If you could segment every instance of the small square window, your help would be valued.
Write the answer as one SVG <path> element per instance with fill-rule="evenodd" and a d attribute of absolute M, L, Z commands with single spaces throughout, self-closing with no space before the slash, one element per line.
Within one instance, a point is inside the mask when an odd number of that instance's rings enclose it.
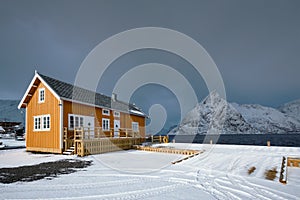
<path fill-rule="evenodd" d="M 120 117 L 120 112 L 116 111 L 114 111 L 114 117 Z"/>
<path fill-rule="evenodd" d="M 103 109 L 102 112 L 103 115 L 105 115 L 109 116 L 110 115 L 110 111 L 107 109 Z"/>

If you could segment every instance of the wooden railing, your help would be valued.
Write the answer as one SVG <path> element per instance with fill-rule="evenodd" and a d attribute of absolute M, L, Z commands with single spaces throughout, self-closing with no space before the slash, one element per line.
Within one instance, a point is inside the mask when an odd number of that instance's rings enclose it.
<path fill-rule="evenodd" d="M 118 129 L 118 131 L 114 131 L 114 129 L 107 130 L 103 130 L 102 127 L 93 127 L 95 128 L 87 127 L 83 127 L 75 128 L 71 130 L 66 127 L 64 129 L 64 140 L 71 139 L 79 140 L 90 139 L 98 139 L 110 137 L 136 137 L 140 137 L 140 135 L 138 131 L 133 131 L 132 129 L 122 128 Z"/>
<path fill-rule="evenodd" d="M 74 131 L 74 139 L 77 140 L 88 140 L 93 139 L 110 138 L 115 137 L 113 138 L 134 137 L 140 137 L 140 136 L 139 132 L 136 132 L 131 129 L 122 128 L 117 131 L 116 131 L 113 129 L 108 130 L 104 130 L 100 127 L 91 128 L 89 127 L 79 127 L 81 128 L 76 128 L 72 131 Z"/>
<path fill-rule="evenodd" d="M 124 149 L 130 149 L 134 145 L 139 144 L 144 141 L 144 140 L 139 133 L 140 132 L 136 132 L 131 129 L 122 128 L 115 132 L 114 129 L 104 130 L 100 127 L 96 127 L 92 128 L 90 127 L 86 127 L 74 128 L 73 130 L 69 130 L 66 126 L 64 129 L 64 149 L 66 150 L 73 146 L 74 146 L 75 151 L 74 153 L 80 156 L 109 152 Z"/>

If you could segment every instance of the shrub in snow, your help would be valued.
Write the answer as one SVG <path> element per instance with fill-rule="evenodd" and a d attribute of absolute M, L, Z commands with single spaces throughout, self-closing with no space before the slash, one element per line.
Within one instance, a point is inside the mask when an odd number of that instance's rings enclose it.
<path fill-rule="evenodd" d="M 277 172 L 277 168 L 275 166 L 274 168 L 267 170 L 266 170 L 265 174 L 265 178 L 269 180 L 274 180 L 276 177 Z"/>
<path fill-rule="evenodd" d="M 256 169 L 255 165 L 254 167 L 253 165 L 252 167 L 248 169 L 248 175 L 252 174 Z"/>

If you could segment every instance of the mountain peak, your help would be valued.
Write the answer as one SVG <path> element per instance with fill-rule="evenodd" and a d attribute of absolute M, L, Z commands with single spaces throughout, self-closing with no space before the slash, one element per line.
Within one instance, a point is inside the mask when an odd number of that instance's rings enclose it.
<path fill-rule="evenodd" d="M 173 134 L 203 134 L 212 133 L 216 134 L 229 133 L 257 133 L 258 131 L 252 128 L 245 120 L 240 113 L 239 114 L 233 106 L 232 106 L 215 91 L 213 91 L 200 103 L 186 115 L 179 126 L 170 133 Z"/>
<path fill-rule="evenodd" d="M 269 133 L 277 133 L 300 132 L 300 120 L 299 116 L 300 110 L 300 100 L 295 101 L 288 103 L 281 107 L 281 110 L 256 104 L 252 104 L 240 105 L 236 103 L 229 103 L 219 95 L 216 91 L 212 91 L 208 96 L 186 115 L 178 127 L 172 130 L 169 134 L 184 134 L 188 135 L 195 134 L 220 133 L 218 134 L 246 134 Z"/>

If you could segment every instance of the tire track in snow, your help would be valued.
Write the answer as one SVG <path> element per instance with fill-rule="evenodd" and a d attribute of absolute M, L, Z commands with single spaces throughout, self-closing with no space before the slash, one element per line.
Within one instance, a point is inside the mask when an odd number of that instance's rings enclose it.
<path fill-rule="evenodd" d="M 237 176 L 235 176 L 234 179 L 235 182 L 239 182 L 238 183 L 237 185 L 241 188 L 245 188 L 250 191 L 253 191 L 265 197 L 267 196 L 271 198 L 267 198 L 269 199 L 279 199 L 283 200 L 298 199 L 296 196 L 283 192 L 277 190 L 264 186 L 252 183 L 248 181 L 244 178 Z"/>
<path fill-rule="evenodd" d="M 68 184 L 38 185 L 15 185 L 15 187 L 9 187 L 5 186 L 2 188 L 0 188 L 0 193 L 2 190 L 6 193 L 14 193 L 16 192 L 16 188 L 21 192 L 30 192 L 34 189 L 35 191 L 56 190 L 54 191 L 62 190 L 66 190 L 87 189 L 91 189 L 101 187 L 108 187 L 122 185 L 139 183 L 145 181 L 145 178 L 140 178 L 132 179 L 131 177 L 131 180 L 116 180 L 101 182 L 80 183 L 76 184 Z M 146 182 L 152 182 L 156 180 L 152 179 L 154 180 L 148 178 Z"/>
<path fill-rule="evenodd" d="M 49 198 L 44 198 L 44 199 L 51 200 L 65 200 L 70 199 L 79 200 L 84 199 L 82 200 L 95 199 L 99 200 L 101 199 L 120 200 L 130 200 L 143 198 L 157 195 L 174 191 L 177 188 L 182 187 L 182 184 L 172 184 L 170 185 L 157 187 L 145 189 L 130 191 L 126 192 L 114 193 L 107 194 L 93 195 L 87 196 L 89 195 L 71 197 L 67 197 Z M 43 200 L 43 198 L 38 199 Z M 18 199 L 13 199 L 16 200 Z M 31 199 L 26 199 L 29 200 Z"/>
<path fill-rule="evenodd" d="M 280 200 L 299 199 L 296 196 L 273 189 L 265 186 L 252 183 L 248 181 L 244 178 L 240 176 L 236 176 L 231 174 L 224 174 L 213 170 L 214 176 L 210 175 L 204 170 L 199 170 L 197 175 L 198 187 L 204 190 L 212 195 L 218 199 L 265 199 L 269 200 L 280 199 Z"/>

